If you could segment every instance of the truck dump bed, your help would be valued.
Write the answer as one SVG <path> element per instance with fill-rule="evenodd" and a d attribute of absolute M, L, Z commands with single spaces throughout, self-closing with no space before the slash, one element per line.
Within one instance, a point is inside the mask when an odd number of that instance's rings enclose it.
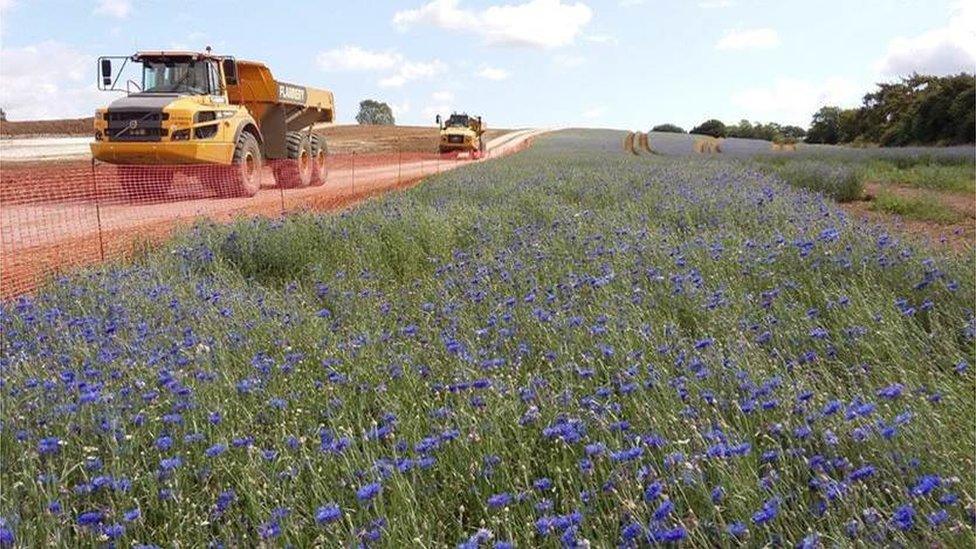
<path fill-rule="evenodd" d="M 332 92 L 324 90 L 276 81 L 267 65 L 258 62 L 237 60 L 237 84 L 227 84 L 229 102 L 245 106 L 258 123 L 264 140 L 265 155 L 270 158 L 283 158 L 286 154 L 286 145 L 283 137 L 287 131 L 299 131 L 321 122 L 334 123 L 334 98 Z"/>

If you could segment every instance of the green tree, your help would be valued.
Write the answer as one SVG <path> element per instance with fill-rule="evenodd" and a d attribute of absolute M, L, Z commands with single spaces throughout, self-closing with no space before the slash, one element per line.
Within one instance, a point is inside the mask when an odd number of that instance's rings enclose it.
<path fill-rule="evenodd" d="M 731 125 L 726 127 L 726 137 L 749 138 L 753 138 L 754 134 L 754 129 L 752 124 L 747 120 L 743 119 L 736 125 Z"/>
<path fill-rule="evenodd" d="M 838 128 L 841 109 L 834 106 L 824 106 L 814 114 L 810 128 L 807 133 L 806 141 L 810 143 L 831 144 L 836 144 L 838 141 Z"/>
<path fill-rule="evenodd" d="M 807 133 L 805 129 L 801 127 L 793 125 L 786 125 L 781 128 L 781 133 L 783 138 L 790 139 L 796 141 L 804 139 L 806 137 Z"/>
<path fill-rule="evenodd" d="M 356 117 L 357 123 L 361 125 L 394 125 L 395 121 L 392 110 L 388 104 L 370 99 L 367 99 L 360 102 L 359 112 Z"/>
<path fill-rule="evenodd" d="M 670 123 L 667 123 L 654 126 L 651 131 L 654 132 L 677 133 L 686 133 L 684 129 L 674 124 Z"/>
<path fill-rule="evenodd" d="M 718 138 L 727 136 L 727 128 L 725 124 L 719 120 L 715 119 L 710 119 L 691 130 L 691 134 L 707 135 Z"/>

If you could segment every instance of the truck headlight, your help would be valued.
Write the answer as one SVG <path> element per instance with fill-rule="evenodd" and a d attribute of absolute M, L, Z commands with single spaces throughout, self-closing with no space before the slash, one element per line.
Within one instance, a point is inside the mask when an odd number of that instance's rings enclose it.
<path fill-rule="evenodd" d="M 172 141 L 182 141 L 189 140 L 190 136 L 190 129 L 184 129 L 180 130 L 172 131 L 171 138 Z"/>

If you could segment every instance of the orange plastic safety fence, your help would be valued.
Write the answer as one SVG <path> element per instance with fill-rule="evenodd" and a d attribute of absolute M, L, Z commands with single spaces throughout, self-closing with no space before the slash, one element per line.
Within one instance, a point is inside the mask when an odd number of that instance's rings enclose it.
<path fill-rule="evenodd" d="M 336 209 L 382 192 L 412 185 L 424 177 L 470 163 L 477 159 L 437 154 L 395 152 L 383 154 L 329 154 L 323 170 L 312 162 L 302 165 L 295 160 L 276 160 L 249 166 L 179 165 L 138 166 L 102 164 L 82 161 L 62 163 L 6 163 L 0 171 L 0 298 L 7 298 L 31 291 L 45 280 L 78 267 L 125 256 L 141 245 L 156 243 L 168 237 L 177 228 L 202 218 L 223 222 L 242 216 L 277 216 L 291 211 Z M 526 148 L 527 139 L 505 146 L 505 154 Z"/>

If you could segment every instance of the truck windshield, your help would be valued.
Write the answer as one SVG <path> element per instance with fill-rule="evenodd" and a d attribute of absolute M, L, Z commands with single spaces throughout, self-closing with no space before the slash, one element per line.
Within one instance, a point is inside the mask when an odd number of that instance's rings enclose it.
<path fill-rule="evenodd" d="M 468 126 L 469 122 L 469 117 L 465 115 L 453 115 L 447 120 L 446 126 L 451 127 L 464 127 Z"/>
<path fill-rule="evenodd" d="M 143 93 L 180 93 L 198 95 L 216 93 L 216 84 L 213 80 L 213 72 L 208 61 L 174 60 L 144 60 L 143 65 Z"/>

